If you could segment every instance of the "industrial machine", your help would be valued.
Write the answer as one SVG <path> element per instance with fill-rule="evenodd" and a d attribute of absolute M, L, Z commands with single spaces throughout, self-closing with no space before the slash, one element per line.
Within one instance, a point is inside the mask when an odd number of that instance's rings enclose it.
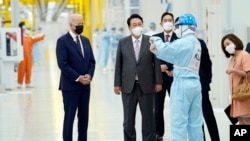
<path fill-rule="evenodd" d="M 0 28 L 0 93 L 4 93 L 5 90 L 11 90 L 15 87 L 14 68 L 15 64 L 19 62 L 23 59 L 23 50 L 21 38 L 21 32 L 20 28 L 16 27 L 14 28 Z M 7 33 L 11 33 L 16 35 L 16 39 L 9 37 Z"/>

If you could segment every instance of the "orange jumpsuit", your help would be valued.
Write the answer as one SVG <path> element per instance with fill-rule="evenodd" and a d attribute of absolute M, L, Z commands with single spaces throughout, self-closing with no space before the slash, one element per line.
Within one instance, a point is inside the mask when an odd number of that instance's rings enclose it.
<path fill-rule="evenodd" d="M 23 36 L 23 42 L 24 56 L 23 60 L 19 63 L 18 68 L 18 76 L 17 83 L 22 85 L 24 77 L 25 77 L 25 84 L 29 84 L 31 83 L 31 79 L 32 63 L 32 49 L 34 44 L 39 41 L 43 40 L 45 36 L 45 34 L 40 35 L 35 37 L 26 36 Z"/>
<path fill-rule="evenodd" d="M 31 83 L 31 79 L 32 63 L 32 53 L 33 45 L 37 42 L 43 40 L 45 36 L 45 34 L 40 34 L 42 35 L 34 36 L 36 37 L 26 36 L 24 34 L 23 39 L 23 51 L 24 55 L 23 56 L 23 60 L 19 63 L 18 68 L 18 76 L 17 83 L 22 85 L 24 77 L 25 77 L 25 84 L 29 84 Z M 16 42 L 16 35 L 12 33 L 7 33 L 7 35 L 14 39 Z"/>

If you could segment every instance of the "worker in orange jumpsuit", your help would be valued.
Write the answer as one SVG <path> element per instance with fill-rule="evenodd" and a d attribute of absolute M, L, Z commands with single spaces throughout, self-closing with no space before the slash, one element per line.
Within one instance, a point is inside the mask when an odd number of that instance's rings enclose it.
<path fill-rule="evenodd" d="M 23 54 L 23 59 L 18 65 L 18 77 L 17 81 L 18 85 L 18 88 L 21 88 L 23 83 L 24 77 L 25 79 L 26 88 L 30 88 L 34 87 L 29 84 L 31 84 L 31 80 L 32 64 L 32 49 L 34 44 L 39 41 L 43 40 L 45 36 L 45 34 L 41 34 L 34 37 L 28 36 L 28 34 L 24 31 L 23 37 L 22 38 L 23 48 L 24 52 L 23 50 L 24 56 Z M 16 41 L 16 35 L 12 33 L 7 33 L 8 36 L 12 38 Z M 25 30 L 27 30 L 26 28 Z"/>

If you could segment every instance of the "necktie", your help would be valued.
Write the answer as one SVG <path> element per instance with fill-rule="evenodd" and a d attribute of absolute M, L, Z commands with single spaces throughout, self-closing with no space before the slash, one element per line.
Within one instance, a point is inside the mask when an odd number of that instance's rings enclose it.
<path fill-rule="evenodd" d="M 84 58 L 83 49 L 81 45 L 81 43 L 78 36 L 76 36 L 77 46 L 81 53 Z"/>
<path fill-rule="evenodd" d="M 135 40 L 135 47 L 134 48 L 136 61 L 138 61 L 140 48 L 139 44 L 139 40 Z"/>
<path fill-rule="evenodd" d="M 166 36 L 165 34 L 165 42 L 169 42 L 169 37 L 171 36 L 167 34 Z"/>

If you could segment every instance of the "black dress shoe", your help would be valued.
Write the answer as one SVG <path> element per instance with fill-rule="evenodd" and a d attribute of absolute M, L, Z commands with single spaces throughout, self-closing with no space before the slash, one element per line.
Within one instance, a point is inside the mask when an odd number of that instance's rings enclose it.
<path fill-rule="evenodd" d="M 156 141 L 163 141 L 163 136 L 157 136 L 156 139 Z"/>

